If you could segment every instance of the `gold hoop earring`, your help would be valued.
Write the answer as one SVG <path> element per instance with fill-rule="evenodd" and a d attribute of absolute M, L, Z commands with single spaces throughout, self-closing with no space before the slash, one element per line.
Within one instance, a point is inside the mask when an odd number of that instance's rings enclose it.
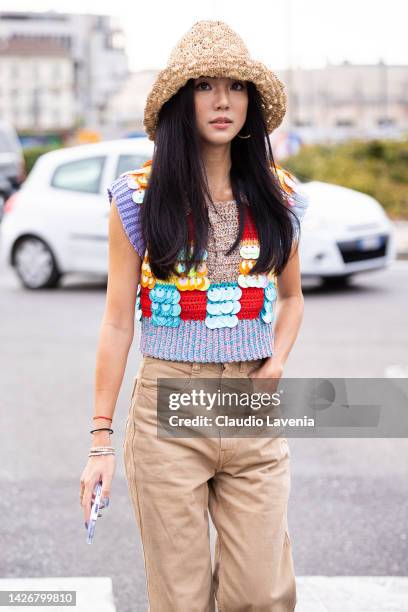
<path fill-rule="evenodd" d="M 238 137 L 242 139 L 246 139 L 251 137 L 251 134 L 244 136 L 240 136 L 242 135 L 237 134 Z"/>

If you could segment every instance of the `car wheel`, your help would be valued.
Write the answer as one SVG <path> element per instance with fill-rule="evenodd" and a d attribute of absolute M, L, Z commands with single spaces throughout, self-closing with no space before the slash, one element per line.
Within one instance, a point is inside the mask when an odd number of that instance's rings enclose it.
<path fill-rule="evenodd" d="M 14 264 L 18 275 L 25 288 L 32 289 L 53 288 L 57 286 L 61 277 L 54 256 L 52 252 L 45 242 L 38 238 L 32 237 L 28 237 L 19 241 L 14 250 Z"/>
<path fill-rule="evenodd" d="M 350 274 L 346 275 L 332 276 L 322 277 L 322 285 L 328 288 L 333 288 L 338 287 L 338 288 L 347 286 L 352 276 L 353 275 Z"/>

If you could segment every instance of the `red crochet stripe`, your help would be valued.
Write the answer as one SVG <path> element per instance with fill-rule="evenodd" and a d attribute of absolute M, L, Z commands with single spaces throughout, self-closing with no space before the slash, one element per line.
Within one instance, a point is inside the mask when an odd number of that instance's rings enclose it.
<path fill-rule="evenodd" d="M 141 285 L 140 298 L 140 307 L 142 311 L 142 315 L 146 317 L 150 317 L 152 316 L 151 305 L 151 300 L 149 296 L 149 291 L 150 291 L 148 287 L 142 287 Z"/>
<path fill-rule="evenodd" d="M 241 306 L 241 310 L 237 314 L 238 319 L 254 319 L 258 317 L 263 306 L 264 296 L 264 288 L 253 287 L 243 288 L 241 287 L 242 291 L 242 295 L 240 299 Z"/>
<path fill-rule="evenodd" d="M 181 298 L 180 301 L 181 310 L 180 317 L 183 320 L 204 320 L 206 317 L 206 309 L 207 297 L 205 291 L 193 290 L 187 290 L 185 291 L 180 291 Z"/>
<path fill-rule="evenodd" d="M 258 236 L 255 224 L 250 207 L 246 207 L 246 213 L 247 211 L 245 223 L 244 225 L 243 240 L 257 240 Z"/>
<path fill-rule="evenodd" d="M 180 302 L 181 309 L 180 318 L 183 320 L 205 320 L 207 299 L 206 293 L 198 290 L 180 291 Z M 263 306 L 264 296 L 264 292 L 262 288 L 249 287 L 251 288 L 242 288 L 242 295 L 240 299 L 241 309 L 237 314 L 238 319 L 254 319 L 259 316 Z M 140 296 L 140 306 L 144 317 L 152 317 L 151 302 L 149 295 L 149 289 L 142 286 Z"/>

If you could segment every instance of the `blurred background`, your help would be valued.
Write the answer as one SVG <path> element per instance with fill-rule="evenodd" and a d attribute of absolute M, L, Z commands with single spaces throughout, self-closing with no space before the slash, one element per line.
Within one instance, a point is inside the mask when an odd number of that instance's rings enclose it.
<path fill-rule="evenodd" d="M 223 19 L 243 37 L 251 54 L 275 70 L 287 88 L 288 111 L 280 127 L 270 136 L 276 162 L 289 169 L 311 202 L 302 229 L 300 251 L 305 310 L 304 321 L 284 374 L 289 377 L 408 378 L 408 337 L 406 319 L 408 298 L 408 56 L 406 41 L 407 6 L 404 0 L 390 0 L 386 3 L 284 0 L 262 1 L 155 2 L 149 5 L 87 0 L 59 1 L 57 10 L 49 0 L 25 1 L 3 0 L 0 15 L 0 391 L 3 457 L 0 464 L 2 528 L 1 589 L 76 589 L 80 611 L 147 611 L 142 549 L 128 495 L 120 452 L 132 383 L 140 358 L 138 325 L 115 414 L 117 469 L 109 507 L 97 526 L 94 545 L 88 547 L 78 498 L 79 482 L 90 442 L 95 356 L 106 291 L 109 202 L 106 187 L 124 171 L 137 167 L 152 156 L 153 147 L 143 130 L 143 111 L 147 93 L 177 40 L 199 19 Z M 289 522 L 298 584 L 300 612 L 347 610 L 354 612 L 408 609 L 408 534 L 406 518 L 408 445 L 405 438 L 291 439 L 293 480 Z"/>

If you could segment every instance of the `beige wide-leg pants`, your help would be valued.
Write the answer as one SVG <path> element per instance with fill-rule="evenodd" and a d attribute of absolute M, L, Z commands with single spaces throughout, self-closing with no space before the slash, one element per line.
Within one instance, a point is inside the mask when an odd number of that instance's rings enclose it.
<path fill-rule="evenodd" d="M 149 603 L 148 612 L 214 612 L 216 599 L 219 612 L 293 612 L 296 604 L 296 585 L 287 518 L 287 511 L 290 488 L 290 451 L 286 437 L 191 437 L 187 438 L 157 437 L 157 378 L 242 378 L 262 363 L 262 359 L 229 363 L 205 363 L 170 361 L 144 356 L 134 381 L 123 449 L 128 486 L 142 542 Z M 217 532 L 213 571 L 211 563 L 208 509 Z"/>

